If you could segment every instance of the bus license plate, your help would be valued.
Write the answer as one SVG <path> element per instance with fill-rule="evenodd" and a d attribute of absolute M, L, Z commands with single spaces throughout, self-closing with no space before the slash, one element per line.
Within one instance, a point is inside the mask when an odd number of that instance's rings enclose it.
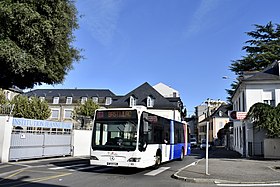
<path fill-rule="evenodd" d="M 118 163 L 108 162 L 107 161 L 107 165 L 110 166 L 118 166 Z"/>

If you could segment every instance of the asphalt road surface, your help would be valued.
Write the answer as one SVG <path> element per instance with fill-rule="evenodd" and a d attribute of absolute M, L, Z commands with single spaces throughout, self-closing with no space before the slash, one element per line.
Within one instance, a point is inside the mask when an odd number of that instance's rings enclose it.
<path fill-rule="evenodd" d="M 177 186 L 181 187 L 186 186 L 206 186 L 205 184 L 189 183 L 179 180 L 173 179 L 171 176 L 180 169 L 188 165 L 201 158 L 202 152 L 196 149 L 191 156 L 185 157 L 183 161 L 172 161 L 161 165 L 158 169 L 148 168 L 143 169 L 121 168 L 97 166 L 90 166 L 88 159 L 82 158 L 57 158 L 38 160 L 15 162 L 4 164 L 0 164 L 0 187 L 5 186 L 13 187 L 20 186 L 55 186 L 100 187 L 119 187 L 142 186 L 148 187 L 149 186 L 161 186 L 159 187 L 168 186 Z M 215 186 L 214 184 L 210 186 Z"/>

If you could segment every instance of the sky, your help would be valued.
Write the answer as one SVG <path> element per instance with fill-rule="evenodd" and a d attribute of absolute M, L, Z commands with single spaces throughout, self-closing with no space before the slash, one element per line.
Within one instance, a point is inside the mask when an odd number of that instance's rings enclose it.
<path fill-rule="evenodd" d="M 255 29 L 254 24 L 264 25 L 271 21 L 279 24 L 279 14 L 280 0 L 77 0 L 76 5 L 79 15 L 79 29 L 74 31 L 75 41 L 73 45 L 82 50 L 83 59 L 79 62 L 73 64 L 74 69 L 69 72 L 62 84 L 52 86 L 44 85 L 35 87 L 36 89 L 45 88 L 74 88 L 109 89 L 117 95 L 124 95 L 146 82 L 153 86 L 161 82 L 179 91 L 180 96 L 190 116 L 194 112 L 194 107 L 203 103 L 207 98 L 226 101 L 227 95 L 225 89 L 229 89 L 231 84 L 236 76 L 228 69 L 233 60 L 241 59 L 245 54 L 242 48 L 247 40 L 251 39 L 245 34 Z M 229 79 L 222 79 L 225 75 Z"/>

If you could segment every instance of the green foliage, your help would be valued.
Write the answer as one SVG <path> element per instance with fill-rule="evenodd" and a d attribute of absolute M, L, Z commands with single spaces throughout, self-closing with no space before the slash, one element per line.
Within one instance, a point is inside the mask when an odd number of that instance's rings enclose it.
<path fill-rule="evenodd" d="M 88 100 L 83 104 L 78 105 L 80 106 L 75 107 L 74 111 L 73 112 L 73 118 L 76 119 L 82 116 L 89 117 L 93 118 L 95 111 L 95 110 L 99 108 L 99 105 L 97 104 L 92 100 Z"/>
<path fill-rule="evenodd" d="M 14 104 L 13 116 L 16 117 L 21 117 L 25 118 L 34 119 L 44 120 L 50 117 L 51 113 L 51 112 L 46 101 L 41 101 L 39 98 L 35 97 L 31 97 L 30 99 L 26 96 L 21 95 L 17 95 L 11 102 L 13 104 Z"/>
<path fill-rule="evenodd" d="M 257 70 L 258 71 L 263 69 L 272 63 L 276 60 L 280 60 L 280 25 L 278 24 L 273 25 L 271 21 L 265 26 L 255 24 L 255 30 L 250 32 L 245 33 L 249 36 L 253 38 L 253 39 L 246 41 L 247 46 L 244 46 L 242 49 L 246 51 L 247 55 L 245 55 L 242 59 L 233 61 L 229 69 L 234 72 L 238 75 L 241 75 L 245 71 L 253 71 Z"/>
<path fill-rule="evenodd" d="M 70 44 L 74 41 L 73 30 L 78 28 L 77 19 L 76 15 L 77 11 L 72 0 L 49 1 L 33 0 L 1 0 L 0 4 L 0 87 L 5 88 L 16 86 L 23 89 L 32 87 L 37 84 L 45 83 L 50 84 L 62 83 L 66 74 L 72 69 L 72 63 L 80 59 L 79 51 Z"/>
<path fill-rule="evenodd" d="M 246 118 L 249 119 L 251 119 L 256 126 L 260 128 L 265 129 L 268 131 L 268 136 L 273 138 L 278 137 L 280 137 L 280 105 L 279 103 L 277 107 L 272 107 L 269 105 L 262 103 L 255 103 L 250 109 L 248 113 Z"/>
<path fill-rule="evenodd" d="M 8 100 L 7 100 L 5 95 L 3 91 L 3 90 L 0 89 L 0 105 L 4 105 L 8 103 Z"/>

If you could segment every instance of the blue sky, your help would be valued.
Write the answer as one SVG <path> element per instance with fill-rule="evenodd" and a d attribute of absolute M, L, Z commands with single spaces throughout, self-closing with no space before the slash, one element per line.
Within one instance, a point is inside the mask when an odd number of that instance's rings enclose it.
<path fill-rule="evenodd" d="M 43 85 L 35 88 L 92 88 L 96 89 L 103 88 L 109 89 L 118 95 L 126 94 L 145 82 L 154 85 L 161 82 L 179 91 L 183 102 L 190 114 L 194 112 L 194 107 L 200 104 L 208 98 L 226 100 L 227 95 L 225 89 L 229 87 L 235 76 L 229 69 L 232 60 L 240 59 L 244 53 L 241 48 L 249 38 L 245 33 L 254 30 L 254 24 L 266 25 L 270 20 L 274 23 L 279 23 L 280 13 L 279 14 L 280 1 L 276 0 L 77 0 L 76 5 L 81 17 L 79 21 L 80 28 L 74 32 L 76 39 L 74 46 L 84 49 L 82 55 L 86 58 L 74 64 L 74 69 L 68 73 L 63 84 L 52 86 Z M 223 75 L 232 79 L 222 79 Z"/>

